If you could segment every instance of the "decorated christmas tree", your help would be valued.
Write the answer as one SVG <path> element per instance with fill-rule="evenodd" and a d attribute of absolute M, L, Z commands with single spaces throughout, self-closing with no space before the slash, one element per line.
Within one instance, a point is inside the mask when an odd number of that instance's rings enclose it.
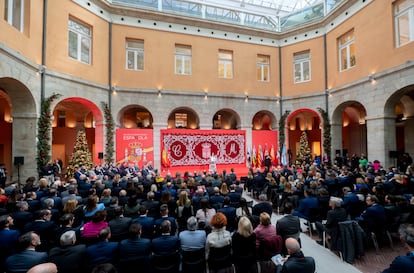
<path fill-rule="evenodd" d="M 308 139 L 306 131 L 303 131 L 301 137 L 300 136 L 299 150 L 296 157 L 296 164 L 302 164 L 304 161 L 309 162 L 310 162 L 311 156 L 311 150 L 309 147 Z"/>
<path fill-rule="evenodd" d="M 74 145 L 73 152 L 70 159 L 66 170 L 66 175 L 65 173 L 66 178 L 72 178 L 74 175 L 76 168 L 83 166 L 85 166 L 88 170 L 92 168 L 93 164 L 92 161 L 92 157 L 90 151 L 89 152 L 85 131 L 82 129 L 80 129 L 77 134 L 77 136 Z"/>

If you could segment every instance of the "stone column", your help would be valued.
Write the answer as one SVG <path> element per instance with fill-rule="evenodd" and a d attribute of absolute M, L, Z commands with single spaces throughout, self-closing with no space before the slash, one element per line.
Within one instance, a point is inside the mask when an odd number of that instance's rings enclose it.
<path fill-rule="evenodd" d="M 160 135 L 161 137 L 160 130 L 164 128 L 165 128 L 165 124 L 157 123 L 153 123 L 153 148 L 154 160 L 153 165 L 155 169 L 161 170 L 161 144 Z"/>
<path fill-rule="evenodd" d="M 414 140 L 413 142 L 414 136 L 414 117 L 407 117 L 406 122 L 405 120 L 404 132 L 405 136 L 404 137 L 404 142 L 405 152 L 408 152 L 412 157 L 414 154 Z"/>
<path fill-rule="evenodd" d="M 366 119 L 367 127 L 367 149 L 368 153 L 367 157 L 369 161 L 380 160 L 383 166 L 390 166 L 395 164 L 394 159 L 389 158 L 389 151 L 396 151 L 395 122 L 395 117 L 380 117 L 371 119 L 367 117 Z"/>
<path fill-rule="evenodd" d="M 13 136 L 12 157 L 12 164 L 15 157 L 24 157 L 24 164 L 18 167 L 13 165 L 12 170 L 12 181 L 16 181 L 20 180 L 20 183 L 24 183 L 25 180 L 30 176 L 37 176 L 37 159 L 36 161 L 37 153 L 37 117 L 32 113 L 27 114 L 13 115 L 13 126 L 12 132 Z M 49 143 L 52 144 L 52 140 L 50 137 Z"/>
<path fill-rule="evenodd" d="M 342 123 L 338 124 L 339 123 L 332 123 L 331 126 L 331 154 L 329 155 L 332 161 L 335 157 L 335 150 L 340 150 L 341 152 L 343 148 L 342 143 Z"/>

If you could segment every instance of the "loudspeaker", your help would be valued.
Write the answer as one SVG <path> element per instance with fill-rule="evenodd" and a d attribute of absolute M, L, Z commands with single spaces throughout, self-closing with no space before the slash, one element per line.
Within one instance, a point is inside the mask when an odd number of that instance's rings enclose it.
<path fill-rule="evenodd" d="M 392 158 L 397 158 L 398 156 L 398 151 L 389 151 L 389 157 Z"/>
<path fill-rule="evenodd" d="M 348 150 L 347 149 L 343 149 L 342 151 L 342 155 L 345 156 L 349 155 L 348 154 Z"/>
<path fill-rule="evenodd" d="M 14 157 L 14 165 L 24 165 L 24 157 Z"/>
<path fill-rule="evenodd" d="M 98 159 L 103 159 L 103 152 L 99 152 L 98 155 Z"/>

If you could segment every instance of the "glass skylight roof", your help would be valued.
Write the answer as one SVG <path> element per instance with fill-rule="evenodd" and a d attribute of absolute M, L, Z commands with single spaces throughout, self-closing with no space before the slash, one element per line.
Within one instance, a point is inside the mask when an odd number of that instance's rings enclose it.
<path fill-rule="evenodd" d="M 130 8 L 156 10 L 156 11 L 186 16 L 243 26 L 274 31 L 283 31 L 298 25 L 310 22 L 326 15 L 340 3 L 347 0 L 105 0 L 118 6 L 126 6 Z"/>

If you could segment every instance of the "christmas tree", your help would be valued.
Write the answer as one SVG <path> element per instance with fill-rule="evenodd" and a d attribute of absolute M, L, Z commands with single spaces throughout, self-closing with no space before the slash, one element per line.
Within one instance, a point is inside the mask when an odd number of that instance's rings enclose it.
<path fill-rule="evenodd" d="M 309 147 L 308 139 L 306 131 L 303 131 L 301 136 L 299 146 L 300 144 L 299 150 L 296 157 L 296 164 L 300 165 L 301 164 L 305 161 L 306 162 L 310 162 L 311 156 L 311 150 Z"/>
<path fill-rule="evenodd" d="M 76 168 L 83 166 L 85 166 L 88 170 L 92 168 L 93 164 L 92 161 L 92 157 L 87 145 L 86 135 L 85 131 L 82 129 L 78 131 L 73 150 L 73 152 L 69 161 L 69 163 L 67 167 L 65 177 L 68 178 L 73 178 Z"/>

